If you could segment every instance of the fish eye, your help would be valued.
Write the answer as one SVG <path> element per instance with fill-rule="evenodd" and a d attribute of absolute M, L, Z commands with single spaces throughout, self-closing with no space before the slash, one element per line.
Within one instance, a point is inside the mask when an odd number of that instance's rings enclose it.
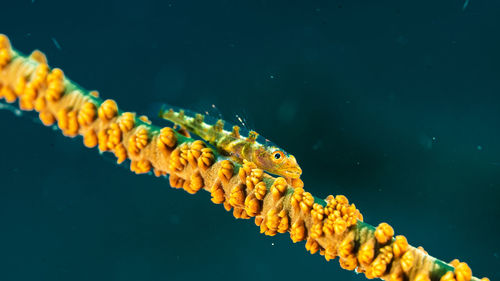
<path fill-rule="evenodd" d="M 281 151 L 275 151 L 273 154 L 273 159 L 275 162 L 279 162 L 283 160 L 284 156 L 283 152 Z"/>

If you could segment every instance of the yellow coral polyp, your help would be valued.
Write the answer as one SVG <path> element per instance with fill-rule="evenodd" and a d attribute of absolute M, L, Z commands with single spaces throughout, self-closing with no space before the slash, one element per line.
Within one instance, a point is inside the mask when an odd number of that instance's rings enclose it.
<path fill-rule="evenodd" d="M 211 188 L 210 192 L 211 194 L 211 201 L 216 204 L 220 204 L 225 202 L 225 195 L 223 187 L 219 184 L 214 184 Z"/>
<path fill-rule="evenodd" d="M 43 111 L 39 113 L 39 117 L 42 122 L 45 126 L 49 126 L 53 125 L 55 121 L 55 117 L 54 116 L 51 112 L 47 111 Z"/>
<path fill-rule="evenodd" d="M 202 148 L 202 153 L 199 159 L 198 160 L 198 166 L 202 171 L 206 171 L 214 162 L 215 161 L 215 157 L 213 151 L 209 148 L 204 148 L 203 150 Z"/>
<path fill-rule="evenodd" d="M 97 109 L 94 103 L 87 101 L 89 102 L 85 102 L 79 111 L 77 117 L 78 122 L 81 126 L 85 127 L 91 125 L 94 121 L 96 117 L 97 113 Z"/>
<path fill-rule="evenodd" d="M 249 194 L 245 199 L 244 204 L 245 210 L 248 215 L 248 216 L 253 217 L 260 213 L 261 209 L 261 205 L 260 201 L 256 198 L 254 194 Z"/>
<path fill-rule="evenodd" d="M 4 99 L 9 103 L 13 103 L 17 98 L 17 97 L 13 91 L 8 87 L 5 86 L 0 89 L 0 97 L 6 98 Z"/>
<path fill-rule="evenodd" d="M 203 179 L 199 173 L 194 173 L 190 178 L 190 183 L 186 190 L 189 193 L 194 194 L 204 187 L 204 183 Z"/>
<path fill-rule="evenodd" d="M 47 76 L 46 74 L 47 85 L 47 89 L 46 93 L 47 99 L 50 102 L 56 102 L 60 99 L 64 92 L 65 87 L 64 86 L 64 75 L 61 69 L 57 68 L 54 68 Z"/>
<path fill-rule="evenodd" d="M 10 62 L 12 58 L 12 54 L 9 40 L 8 39 L 5 35 L 1 34 L 0 35 L 0 70 L 4 67 Z"/>
<path fill-rule="evenodd" d="M 290 234 L 291 240 L 295 243 L 305 240 L 306 236 L 306 229 L 304 223 L 305 222 L 301 220 L 297 220 L 297 221 L 293 223 L 291 227 Z"/>
<path fill-rule="evenodd" d="M 139 127 L 129 139 L 128 144 L 128 149 L 130 153 L 131 154 L 135 156 L 139 155 L 141 151 L 141 150 L 145 148 L 149 141 L 148 130 L 144 127 Z"/>
<path fill-rule="evenodd" d="M 270 191 L 272 195 L 273 200 L 276 201 L 280 199 L 284 194 L 288 185 L 285 179 L 281 177 L 277 177 L 274 181 L 270 189 Z"/>
<path fill-rule="evenodd" d="M 456 280 L 459 281 L 468 281 L 470 280 L 472 276 L 472 272 L 470 268 L 466 263 L 462 262 L 455 267 L 455 272 Z"/>
<path fill-rule="evenodd" d="M 263 200 L 265 196 L 267 193 L 267 188 L 266 184 L 262 181 L 255 186 L 254 192 L 255 196 L 258 200 Z"/>
<path fill-rule="evenodd" d="M 251 170 L 250 175 L 247 176 L 245 181 L 246 183 L 247 188 L 248 188 L 251 190 L 253 190 L 255 186 L 256 185 L 261 181 L 264 173 L 262 169 L 255 168 Z"/>
<path fill-rule="evenodd" d="M 384 244 L 390 240 L 391 240 L 394 234 L 394 230 L 393 229 L 389 224 L 385 223 L 382 223 L 378 225 L 374 234 L 379 244 Z"/>
<path fill-rule="evenodd" d="M 145 159 L 140 159 L 142 160 L 136 161 L 132 160 L 131 163 L 130 169 L 137 174 L 141 174 L 148 173 L 151 169 L 151 165 L 149 161 Z"/>
<path fill-rule="evenodd" d="M 220 168 L 217 174 L 219 179 L 225 184 L 227 184 L 233 175 L 234 167 L 234 165 L 228 160 L 223 160 L 221 163 Z M 206 164 L 204 160 L 202 164 Z"/>
<path fill-rule="evenodd" d="M 94 130 L 89 130 L 84 134 L 83 138 L 83 142 L 86 147 L 91 148 L 95 147 L 97 145 L 98 141 L 97 135 Z"/>
<path fill-rule="evenodd" d="M 373 239 L 369 239 L 366 243 L 362 244 L 359 250 L 358 255 L 358 259 L 361 265 L 366 266 L 370 265 L 375 255 L 374 248 L 375 247 Z"/>
<path fill-rule="evenodd" d="M 306 242 L 306 246 L 305 244 L 306 250 L 307 250 L 312 254 L 314 254 L 320 250 L 320 247 L 317 241 L 313 239 L 308 239 Z"/>
<path fill-rule="evenodd" d="M 229 204 L 234 208 L 243 206 L 245 198 L 245 191 L 243 185 L 238 185 L 231 190 L 229 198 Z"/>
<path fill-rule="evenodd" d="M 108 99 L 103 102 L 100 106 L 98 110 L 98 116 L 100 120 L 105 121 L 109 121 L 117 115 L 118 110 L 116 102 L 114 100 Z"/>

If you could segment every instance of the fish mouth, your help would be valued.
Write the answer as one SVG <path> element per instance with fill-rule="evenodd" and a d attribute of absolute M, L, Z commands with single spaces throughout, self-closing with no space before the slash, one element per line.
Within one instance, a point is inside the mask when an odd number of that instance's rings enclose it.
<path fill-rule="evenodd" d="M 302 171 L 299 167 L 299 169 L 287 170 L 283 171 L 286 176 L 290 178 L 300 178 L 301 173 L 302 175 Z"/>

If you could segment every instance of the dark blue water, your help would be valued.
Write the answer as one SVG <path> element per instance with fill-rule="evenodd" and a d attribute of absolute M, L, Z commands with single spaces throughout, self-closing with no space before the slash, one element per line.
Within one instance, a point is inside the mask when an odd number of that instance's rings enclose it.
<path fill-rule="evenodd" d="M 248 125 L 296 156 L 301 165 L 306 188 L 315 195 L 344 194 L 364 213 L 365 221 L 375 225 L 384 220 L 394 226 L 397 234 L 405 234 L 412 245 L 424 247 L 431 255 L 449 262 L 456 257 L 469 263 L 475 276 L 499 280 L 500 248 L 498 241 L 500 206 L 500 2 L 470 0 L 464 9 L 463 1 L 319 1 L 58 1 L 26 0 L 1 3 L 0 32 L 9 36 L 15 48 L 27 54 L 37 48 L 47 53 L 50 65 L 62 68 L 67 76 L 87 89 L 98 89 L 104 98 L 114 98 L 123 109 L 154 116 L 154 104 L 165 103 L 203 112 L 215 104 L 225 119 L 235 122 L 237 115 L 244 117 Z M 326 262 L 321 256 L 307 254 L 303 243 L 293 244 L 287 234 L 270 237 L 262 235 L 252 221 L 236 220 L 220 206 L 212 204 L 208 193 L 193 195 L 169 188 L 168 181 L 150 176 L 138 176 L 109 162 L 96 151 L 85 149 L 79 139 L 67 139 L 57 132 L 6 111 L 0 111 L 1 148 L 0 175 L 0 280 L 268 280 L 320 278 L 331 280 L 365 280 L 365 276 L 341 269 L 337 261 Z"/>

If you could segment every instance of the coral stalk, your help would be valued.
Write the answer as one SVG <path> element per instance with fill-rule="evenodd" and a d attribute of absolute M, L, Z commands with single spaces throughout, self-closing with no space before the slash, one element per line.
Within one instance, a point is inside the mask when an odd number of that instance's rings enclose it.
<path fill-rule="evenodd" d="M 361 213 L 343 195 L 329 196 L 324 200 L 315 197 L 300 187 L 296 188 L 289 186 L 284 178 L 270 176 L 251 162 L 246 161 L 241 165 L 220 155 L 204 142 L 187 137 L 168 127 L 161 128 L 153 125 L 145 116 L 137 117 L 135 113 L 121 111 L 114 100 L 101 100 L 97 92 L 86 91 L 65 77 L 61 69 L 48 67 L 45 56 L 37 50 L 27 57 L 12 49 L 6 36 L 0 34 L 0 97 L 10 104 L 17 101 L 20 109 L 28 111 L 35 110 L 44 124 L 51 127 L 55 122 L 64 135 L 71 137 L 82 136 L 84 145 L 90 148 L 97 146 L 100 150 L 114 153 L 119 164 L 130 159 L 130 169 L 137 174 L 153 172 L 157 176 L 169 176 L 170 185 L 194 194 L 203 189 L 210 192 L 214 203 L 221 204 L 237 218 L 248 219 L 253 217 L 262 234 L 271 235 L 288 232 L 293 242 L 306 241 L 305 248 L 313 254 L 318 252 L 328 260 L 338 258 L 342 268 L 364 273 L 368 279 L 379 278 L 392 281 L 413 280 L 469 281 L 486 280 L 475 278 L 466 263 L 456 260 L 446 263 L 432 257 L 421 248 L 410 246 L 404 236 L 394 236 L 394 229 L 385 222 L 375 227 L 364 222 Z"/>

